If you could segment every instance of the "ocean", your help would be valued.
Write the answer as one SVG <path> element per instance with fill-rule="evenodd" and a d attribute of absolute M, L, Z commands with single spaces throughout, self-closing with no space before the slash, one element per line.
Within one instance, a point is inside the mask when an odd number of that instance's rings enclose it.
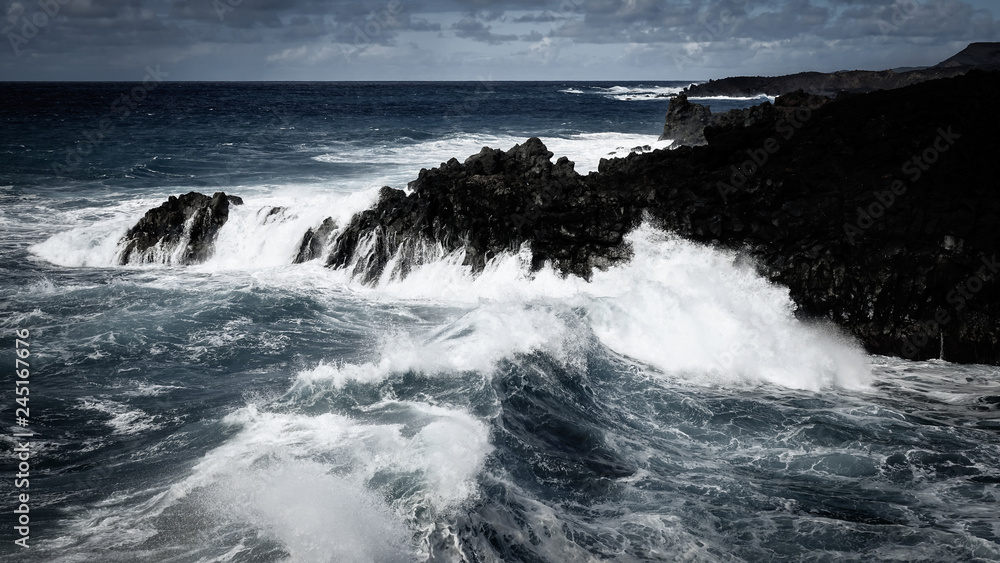
<path fill-rule="evenodd" d="M 0 343 L 3 347 L 4 462 L 0 466 L 0 560 L 22 562 L 175 562 L 1000 561 L 1000 373 L 997 367 L 872 356 L 833 326 L 798 319 L 787 290 L 762 278 L 746 256 L 693 243 L 644 223 L 630 235 L 634 259 L 584 280 L 530 267 L 530 249 L 495 257 L 478 276 L 469 272 L 460 253 L 440 256 L 399 277 L 367 285 L 318 261 L 291 264 L 304 233 L 331 216 L 341 225 L 374 202 L 382 185 L 403 189 L 421 170 L 477 153 L 484 146 L 506 149 L 535 135 L 584 174 L 605 159 L 668 145 L 658 140 L 670 95 L 688 84 L 679 82 L 179 83 L 149 81 L 145 88 L 132 83 L 0 83 Z M 239 195 L 207 263 L 116 265 L 119 239 L 148 210 L 187 191 Z M 760 99 L 711 99 L 714 112 L 759 103 Z"/>

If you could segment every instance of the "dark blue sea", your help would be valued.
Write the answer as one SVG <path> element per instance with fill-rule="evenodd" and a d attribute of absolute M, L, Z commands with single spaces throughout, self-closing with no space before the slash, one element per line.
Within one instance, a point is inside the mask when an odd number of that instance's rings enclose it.
<path fill-rule="evenodd" d="M 670 144 L 659 140 L 669 96 L 685 83 L 150 83 L 0 83 L 0 339 L 3 461 L 0 465 L 0 560 L 7 562 L 279 562 L 1000 561 L 1000 372 L 994 367 L 871 356 L 833 327 L 798 320 L 787 290 L 760 277 L 749 260 L 643 225 L 629 236 L 635 258 L 586 281 L 531 267 L 530 248 L 496 257 L 476 276 L 465 267 L 461 253 L 434 255 L 404 278 L 387 276 L 369 285 L 316 261 L 292 264 L 303 234 L 330 216 L 341 225 L 374 202 L 381 185 L 404 189 L 422 168 L 539 136 L 556 157 L 569 156 L 580 173 L 596 170 L 599 161 Z M 151 264 L 117 266 L 122 235 L 150 209 L 187 191 L 240 195 L 207 263 L 179 267 L 167 251 Z M 705 99 L 717 112 L 763 100 Z"/>

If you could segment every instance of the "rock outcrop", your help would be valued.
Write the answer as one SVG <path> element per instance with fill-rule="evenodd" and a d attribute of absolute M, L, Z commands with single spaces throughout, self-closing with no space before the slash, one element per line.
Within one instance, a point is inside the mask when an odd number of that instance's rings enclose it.
<path fill-rule="evenodd" d="M 317 227 L 308 229 L 299 245 L 299 249 L 292 263 L 303 263 L 318 258 L 322 257 L 323 252 L 329 244 L 332 237 L 336 230 L 336 224 L 332 218 L 328 217 Z"/>
<path fill-rule="evenodd" d="M 587 277 L 594 266 L 604 266 L 628 254 L 621 244 L 638 213 L 638 203 L 624 193 L 597 193 L 589 189 L 566 157 L 551 162 L 552 153 L 535 137 L 506 151 L 486 148 L 462 162 L 454 159 L 433 170 L 421 170 L 417 179 L 410 183 L 411 194 L 385 187 L 375 207 L 357 215 L 337 238 L 327 263 L 333 267 L 355 267 L 355 273 L 367 281 L 378 279 L 391 258 L 401 253 L 405 256 L 396 265 L 405 268 L 421 262 L 429 246 L 444 252 L 465 249 L 465 263 L 480 271 L 488 259 L 502 252 L 515 250 L 529 241 L 536 266 L 550 260 L 561 271 Z"/>
<path fill-rule="evenodd" d="M 201 263 L 208 259 L 214 253 L 214 243 L 220 228 L 228 221 L 229 205 L 242 205 L 242 199 L 219 192 L 210 197 L 195 191 L 178 197 L 172 196 L 160 206 L 147 212 L 125 235 L 119 243 L 118 261 L 120 265 L 158 262 L 169 264 L 187 265 Z"/>
<path fill-rule="evenodd" d="M 686 94 L 679 94 L 670 100 L 666 116 L 664 128 L 659 140 L 673 140 L 671 147 L 680 146 L 697 146 L 705 144 L 704 128 L 709 125 L 713 116 L 710 109 L 706 106 L 689 102 Z"/>
<path fill-rule="evenodd" d="M 707 143 L 705 130 L 711 128 L 748 127 L 760 121 L 780 119 L 792 115 L 803 108 L 814 111 L 831 100 L 825 97 L 806 93 L 800 90 L 776 98 L 774 105 L 769 102 L 743 109 L 733 109 L 721 114 L 713 114 L 709 107 L 689 102 L 686 95 L 681 94 L 670 101 L 663 132 L 658 140 L 672 140 L 671 148 L 682 146 L 699 146 Z"/>

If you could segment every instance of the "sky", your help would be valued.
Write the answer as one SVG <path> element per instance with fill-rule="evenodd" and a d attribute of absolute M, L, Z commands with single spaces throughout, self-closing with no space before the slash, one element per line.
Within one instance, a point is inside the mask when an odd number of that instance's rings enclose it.
<path fill-rule="evenodd" d="M 0 0 L 5 18 L 0 24 L 4 38 L 0 48 L 0 80 L 141 80 L 152 71 L 165 80 L 697 80 L 738 75 L 777 75 L 809 70 L 825 71 L 930 66 L 947 58 L 974 41 L 1000 41 L 1000 0 L 507 0 L 184 0 Z"/>

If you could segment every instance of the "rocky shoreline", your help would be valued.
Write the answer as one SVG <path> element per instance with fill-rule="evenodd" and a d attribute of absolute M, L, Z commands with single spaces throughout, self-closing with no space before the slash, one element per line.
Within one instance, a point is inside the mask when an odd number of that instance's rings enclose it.
<path fill-rule="evenodd" d="M 506 151 L 486 148 L 462 162 L 453 159 L 432 170 L 422 170 L 406 192 L 385 187 L 378 202 L 339 229 L 330 219 L 304 235 L 295 262 L 321 258 L 331 268 L 352 268 L 355 275 L 368 283 L 382 278 L 391 263 L 397 277 L 427 258 L 429 245 L 445 252 L 464 249 L 468 266 L 478 271 L 498 253 L 529 247 L 535 269 L 547 262 L 564 274 L 588 278 L 595 268 L 605 268 L 631 257 L 624 236 L 644 220 L 690 239 L 739 251 L 755 260 L 762 274 L 788 288 L 802 318 L 829 319 L 857 338 L 871 353 L 922 359 L 942 357 L 953 362 L 1000 364 L 1000 262 L 1000 201 L 995 174 L 989 166 L 1000 148 L 995 129 L 1000 113 L 992 94 L 1000 88 L 1000 73 L 975 71 L 953 78 L 860 95 L 845 95 L 821 103 L 804 93 L 757 112 L 752 120 L 733 120 L 704 127 L 705 145 L 653 151 L 601 162 L 598 172 L 580 176 L 566 158 L 555 160 L 540 140 L 533 138 Z M 139 252 L 157 236 L 138 224 L 120 244 Z M 146 216 L 140 224 L 170 224 Z M 228 201 L 224 193 L 208 200 Z"/>
<path fill-rule="evenodd" d="M 776 96 L 800 90 L 810 94 L 833 97 L 842 93 L 863 93 L 900 88 L 927 81 L 960 76 L 972 70 L 1000 70 L 1000 43 L 972 43 L 962 51 L 932 67 L 900 71 L 889 70 L 871 71 L 863 70 L 841 71 L 828 73 L 806 72 L 773 77 L 755 76 L 737 76 L 691 85 L 682 92 L 688 97 L 753 97 L 763 95 Z"/>

